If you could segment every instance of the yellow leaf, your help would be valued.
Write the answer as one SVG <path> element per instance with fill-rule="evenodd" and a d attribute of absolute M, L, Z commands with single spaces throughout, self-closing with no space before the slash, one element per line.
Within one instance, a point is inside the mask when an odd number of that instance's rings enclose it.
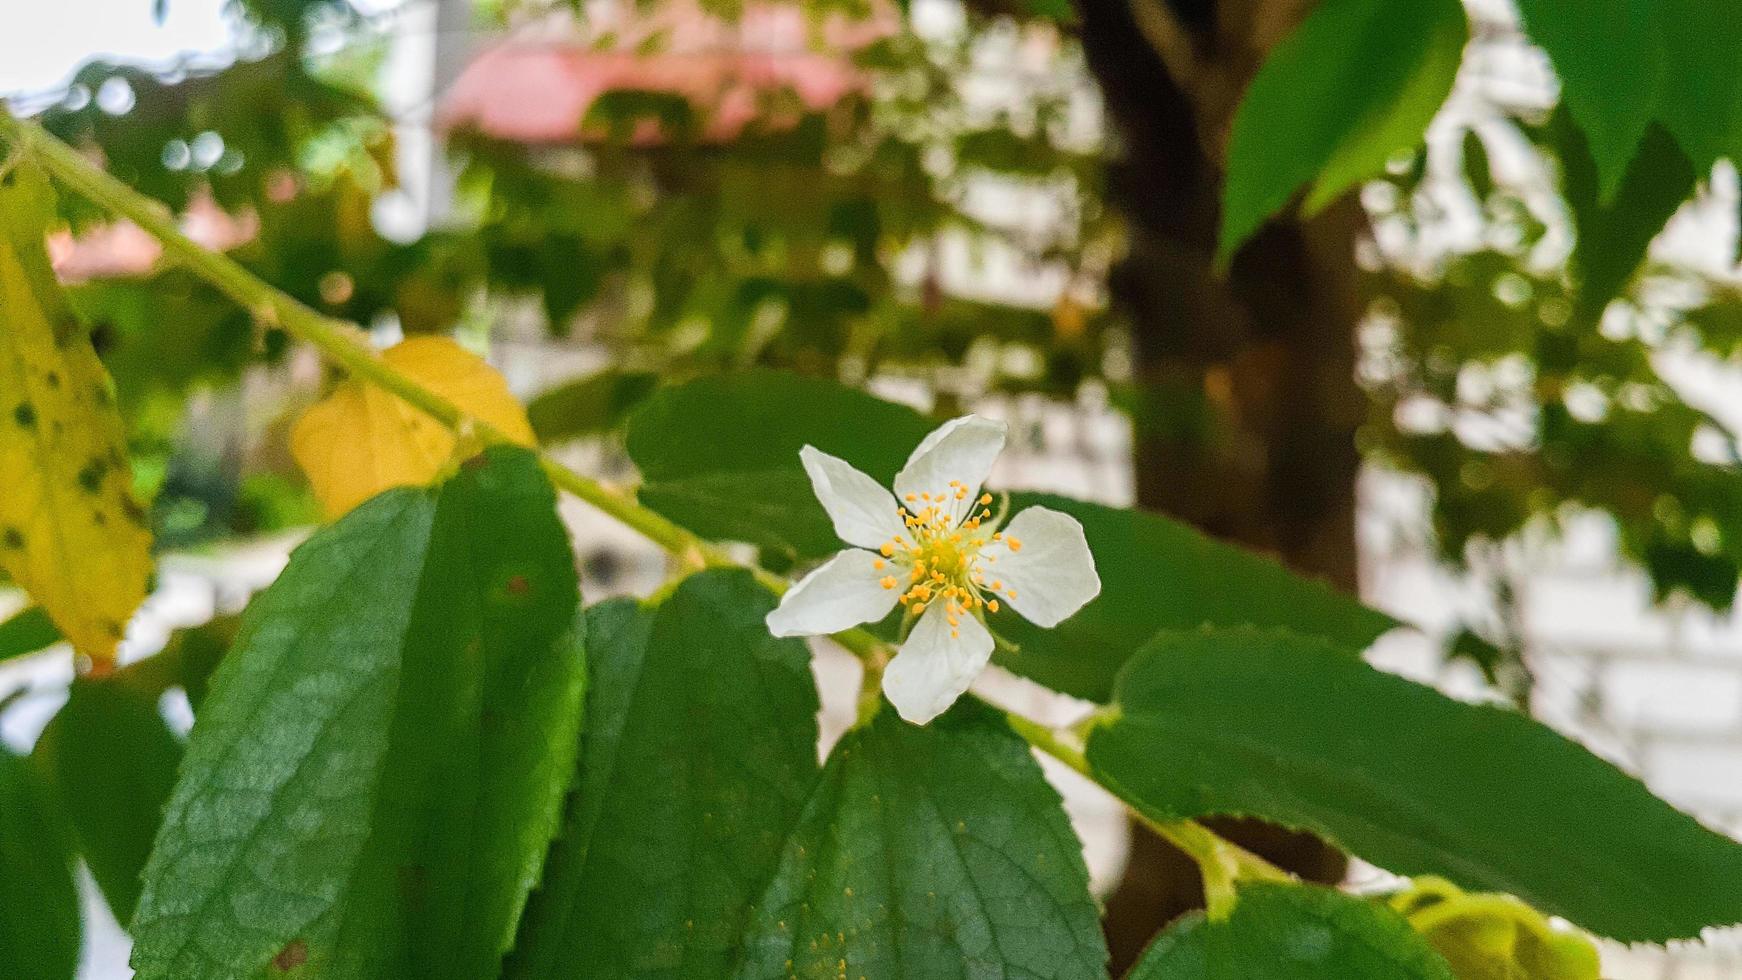
<path fill-rule="evenodd" d="M 329 396 L 309 408 L 292 428 L 291 449 L 330 518 L 338 517 L 369 498 L 391 487 L 434 483 L 454 453 L 456 438 L 446 427 L 394 395 L 361 380 L 350 379 L 340 383 Z M 467 414 L 491 425 L 515 442 L 531 447 L 536 441 L 523 406 L 509 393 L 505 380 L 494 369 L 447 337 L 423 336 L 407 339 L 382 353 L 387 364 L 448 399 Z"/>
<path fill-rule="evenodd" d="M 122 422 L 115 406 L 111 382 L 53 276 L 43 239 L 55 212 L 53 193 L 44 174 L 26 160 L 0 176 L 0 481 L 0 564 L 48 614 L 63 635 L 100 670 L 112 663 L 126 624 L 144 597 L 151 569 L 150 538 L 144 512 L 134 498 Z"/>

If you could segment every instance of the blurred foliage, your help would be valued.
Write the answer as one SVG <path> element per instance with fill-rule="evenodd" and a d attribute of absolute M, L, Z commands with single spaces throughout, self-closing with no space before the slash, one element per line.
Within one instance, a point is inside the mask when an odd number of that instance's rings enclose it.
<path fill-rule="evenodd" d="M 1515 598 L 1505 575 L 1487 575 L 1500 543 L 1558 536 L 1570 522 L 1594 511 L 1613 517 L 1622 554 L 1649 574 L 1659 600 L 1681 595 L 1723 611 L 1734 601 L 1742 558 L 1742 497 L 1735 432 L 1676 387 L 1676 369 L 1700 364 L 1734 370 L 1741 352 L 1736 287 L 1684 266 L 1649 264 L 1638 276 L 1633 271 L 1661 225 L 1695 186 L 1685 161 L 1653 162 L 1680 154 L 1648 137 L 1634 170 L 1645 172 L 1639 192 L 1599 205 L 1588 153 L 1559 111 L 1545 123 L 1527 116 L 1505 119 L 1488 137 L 1504 139 L 1550 179 L 1559 171 L 1566 196 L 1558 199 L 1526 179 L 1497 180 L 1482 134 L 1465 132 L 1459 174 L 1439 174 L 1419 163 L 1396 169 L 1379 194 L 1370 194 L 1382 258 L 1373 263 L 1374 301 L 1360 335 L 1360 376 L 1374 408 L 1361 437 L 1368 456 L 1425 479 L 1433 494 L 1431 514 L 1439 555 L 1454 567 L 1477 570 L 1503 618 Z M 1515 660 L 1518 632 L 1485 623 L 1457 635 L 1448 652 L 1478 665 L 1491 680 Z M 1444 225 L 1460 198 L 1474 204 L 1480 222 L 1472 244 L 1444 245 Z"/>
<path fill-rule="evenodd" d="M 381 197 L 395 190 L 390 122 L 370 96 L 383 50 L 371 21 L 337 0 L 242 0 L 234 6 L 250 39 L 236 64 L 162 76 L 105 62 L 88 65 L 42 121 L 55 133 L 101 153 L 118 175 L 178 210 L 208 198 L 248 222 L 253 236 L 233 252 L 248 268 L 325 313 L 413 333 L 445 333 L 480 320 L 603 349 L 616 371 L 559 385 L 531 406 L 540 438 L 559 441 L 609 430 L 663 378 L 675 381 L 728 367 L 775 366 L 858 381 L 877 375 L 919 375 L 952 395 L 1004 389 L 1068 397 L 1087 379 L 1109 380 L 1122 404 L 1124 328 L 1105 308 L 1105 274 L 1121 248 L 1119 218 L 1103 203 L 1104 135 L 1080 106 L 1092 83 L 1062 6 L 976 4 L 957 29 L 917 34 L 909 23 L 851 55 L 866 84 L 831 107 L 809 112 L 790 92 L 763 92 L 756 122 L 728 142 L 708 134 L 709 111 L 668 92 L 617 90 L 598 99 L 570 142 L 532 146 L 455 133 L 459 219 L 403 242 L 375 226 Z M 1660 225 L 1703 180 L 1680 120 L 1649 122 L 1628 171 L 1612 173 L 1594 157 L 1577 112 L 1508 111 L 1451 139 L 1461 150 L 1450 169 L 1418 152 L 1365 195 L 1381 247 L 1367 260 L 1375 302 L 1360 335 L 1362 380 L 1374 402 L 1361 446 L 1370 458 L 1427 480 L 1437 550 L 1452 567 L 1485 574 L 1501 545 L 1594 509 L 1614 516 L 1623 553 L 1650 574 L 1661 597 L 1684 594 L 1721 609 L 1731 604 L 1742 559 L 1742 512 L 1733 435 L 1662 375 L 1662 356 L 1673 349 L 1733 361 L 1742 345 L 1737 287 L 1673 268 L 1635 269 Z M 249 420 L 246 461 L 187 432 L 188 394 L 231 387 L 248 364 L 284 364 L 284 338 L 181 272 L 167 268 L 138 279 L 82 283 L 74 295 L 115 375 L 160 539 L 177 545 L 306 519 L 314 505 L 289 470 L 282 417 Z M 1469 616 L 1446 647 L 1507 689 L 1522 689 L 1507 577 L 1490 577 L 1494 616 Z M 1056 303 L 976 295 L 947 280 L 962 255 L 1064 284 Z M 1447 193 L 1472 204 L 1481 227 L 1471 242 L 1443 248 Z M 521 23 L 563 5 L 529 1 L 480 5 L 482 23 Z M 1544 163 L 1548 190 L 1513 179 L 1518 145 Z M 811 2 L 812 14 L 867 15 L 862 3 Z M 1217 425 L 1195 401 L 1168 424 Z M 1045 202 L 1042 221 L 1011 213 L 1015 197 Z M 69 208 L 75 227 L 97 216 Z M 1040 63 L 1009 54 L 1046 50 Z M 706 5 L 729 18 L 737 4 Z"/>

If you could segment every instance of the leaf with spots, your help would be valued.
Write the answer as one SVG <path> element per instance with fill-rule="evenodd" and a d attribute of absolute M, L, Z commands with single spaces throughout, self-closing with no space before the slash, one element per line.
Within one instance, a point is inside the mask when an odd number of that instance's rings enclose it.
<path fill-rule="evenodd" d="M 1054 980 L 1106 978 L 1107 955 L 1078 842 L 1060 802 L 1023 742 L 991 709 L 969 698 L 927 727 L 911 726 L 886 710 L 838 744 L 796 830 L 786 842 L 778 873 L 755 906 L 745 938 L 739 980 L 791 977 L 896 977 L 919 980 L 980 976 L 1048 978 Z"/>
<path fill-rule="evenodd" d="M 291 450 L 330 518 L 338 518 L 377 493 L 393 487 L 426 485 L 438 479 L 450 463 L 457 444 L 456 436 L 446 427 L 388 391 L 354 378 L 340 382 L 327 397 L 309 408 L 296 423 L 291 434 Z M 412 337 L 384 351 L 382 357 L 390 367 L 447 399 L 464 412 L 496 428 L 515 443 L 530 447 L 536 440 L 523 406 L 513 397 L 499 372 L 446 336 Z"/>
<path fill-rule="evenodd" d="M 772 638 L 763 623 L 773 598 L 745 572 L 718 570 L 691 575 L 657 608 L 617 599 L 588 611 L 589 652 L 593 671 L 577 801 L 567 819 L 539 892 L 535 895 L 507 975 L 516 978 L 682 978 L 727 976 L 751 902 L 762 893 L 816 778 L 817 696 L 802 641 Z"/>
<path fill-rule="evenodd" d="M 396 489 L 371 500 L 300 547 L 282 576 L 251 605 L 233 650 L 214 675 L 146 873 L 134 927 L 134 966 L 140 980 L 224 978 L 299 968 L 326 978 L 493 977 L 513 935 L 525 896 L 537 879 L 574 769 L 584 682 L 575 571 L 552 491 L 530 453 L 501 446 L 469 461 L 438 489 Z"/>
<path fill-rule="evenodd" d="M 1157 938 L 1130 975 L 1129 980 L 1454 980 L 1449 966 L 1401 916 L 1382 905 L 1325 888 L 1253 882 L 1241 887 L 1232 913 L 1226 921 L 1207 920 L 1202 913 L 1191 913 Z"/>
<path fill-rule="evenodd" d="M 28 592 L 75 648 L 101 666 L 111 663 L 126 624 L 145 595 L 151 570 L 150 537 L 143 510 L 134 497 L 121 420 L 114 405 L 111 382 L 52 274 L 44 241 L 54 213 L 53 192 L 37 166 L 21 159 L 0 177 L 0 470 L 8 482 L 0 497 L 0 565 Z"/>

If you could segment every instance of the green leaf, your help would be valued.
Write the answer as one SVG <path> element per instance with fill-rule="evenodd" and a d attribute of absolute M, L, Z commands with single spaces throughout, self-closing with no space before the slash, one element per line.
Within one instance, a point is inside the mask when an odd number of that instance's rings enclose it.
<path fill-rule="evenodd" d="M 539 395 L 528 405 L 528 417 L 541 444 L 609 431 L 619 426 L 633 409 L 653 393 L 659 379 L 652 373 L 610 369 L 563 384 Z"/>
<path fill-rule="evenodd" d="M 1364 859 L 1401 874 L 1438 874 L 1474 890 L 1505 892 L 1599 934 L 1630 942 L 1693 937 L 1705 926 L 1742 922 L 1742 848 L 1654 797 L 1641 784 L 1541 724 L 1506 709 L 1460 703 L 1425 687 L 1375 670 L 1325 642 L 1281 632 L 1237 631 L 1163 634 L 1131 660 L 1120 677 L 1115 720 L 1094 730 L 1086 747 L 1090 763 L 1104 783 L 1150 816 L 1166 820 L 1221 814 L 1253 815 L 1315 832 Z"/>
<path fill-rule="evenodd" d="M 45 611 L 40 606 L 29 606 L 0 623 L 0 661 L 36 652 L 62 640 L 62 636 Z"/>
<path fill-rule="evenodd" d="M 1468 32 L 1462 5 L 1456 0 L 1419 0 L 1401 4 L 1386 0 L 1326 0 L 1271 52 L 1246 93 L 1235 116 L 1229 146 L 1218 261 L 1225 266 L 1242 244 L 1305 185 L 1312 184 L 1304 210 L 1314 213 L 1360 181 L 1379 173 L 1390 156 L 1419 144 L 1429 122 L 1450 91 Z"/>
<path fill-rule="evenodd" d="M 163 720 L 155 692 L 141 690 L 119 679 L 74 681 L 67 702 L 46 727 L 33 752 L 42 763 L 74 833 L 78 850 L 119 922 L 129 923 L 141 890 L 140 878 L 172 790 L 182 753 L 182 743 Z"/>
<path fill-rule="evenodd" d="M 1465 180 L 1478 202 L 1485 202 L 1495 189 L 1489 157 L 1483 140 L 1474 129 L 1466 130 L 1462 143 L 1462 167 Z"/>
<path fill-rule="evenodd" d="M 625 599 L 604 603 L 588 611 L 593 674 L 577 795 L 507 971 L 511 977 L 704 977 L 725 975 L 733 959 L 750 904 L 763 890 L 816 779 L 817 698 L 803 642 L 771 638 L 763 622 L 774 600 L 747 572 L 721 570 L 692 575 L 655 609 Z"/>
<path fill-rule="evenodd" d="M 886 485 L 934 424 L 920 413 L 829 381 L 765 370 L 710 377 L 658 392 L 629 422 L 627 448 L 646 478 L 640 501 L 705 537 L 743 540 L 814 559 L 842 548 L 806 477 L 797 454 L 808 443 L 843 458 Z M 1109 698 L 1120 664 L 1159 629 L 1242 625 L 1281 626 L 1361 649 L 1396 622 L 1317 582 L 1163 517 L 1044 495 L 1021 493 L 1012 496 L 1012 512 L 1036 503 L 1068 512 L 1082 521 L 1103 585 L 1101 596 L 1055 630 L 1032 629 L 1015 614 L 998 617 L 997 630 L 1020 649 L 999 652 L 1002 665 L 1067 693 L 1098 700 Z"/>
<path fill-rule="evenodd" d="M 798 452 L 806 443 L 848 460 L 887 486 L 932 425 L 922 414 L 828 380 L 772 371 L 758 370 L 707 377 L 656 393 L 629 421 L 625 445 L 645 480 L 639 492 L 641 502 L 706 537 L 742 540 L 811 558 L 823 556 L 841 547 L 828 518 L 816 500 L 799 462 Z"/>
<path fill-rule="evenodd" d="M 72 980 L 78 965 L 81 931 L 80 914 L 71 849 L 65 828 L 37 774 L 29 763 L 0 744 L 0 975 L 10 980 Z"/>
<path fill-rule="evenodd" d="M 1087 699 L 1105 701 L 1112 695 L 1116 675 L 1129 656 L 1159 631 L 1238 626 L 1283 627 L 1300 634 L 1324 638 L 1350 650 L 1361 650 L 1397 622 L 1318 581 L 1291 571 L 1269 559 L 1212 539 L 1184 524 L 1144 512 L 1108 507 L 1049 495 L 1022 493 L 1011 495 L 1011 513 L 1032 505 L 1046 506 L 1075 516 L 1083 525 L 1103 585 L 1101 596 L 1053 630 L 1035 627 L 1017 615 L 998 615 L 992 626 L 1016 648 L 999 650 L 998 663 L 1053 688 Z"/>
<path fill-rule="evenodd" d="M 1047 783 L 1026 744 L 990 709 L 969 698 L 927 727 L 910 726 L 887 710 L 840 741 L 782 854 L 779 871 L 756 905 L 743 944 L 740 980 L 791 977 L 898 977 L 914 980 L 967 976 L 1105 978 L 1107 953 L 1080 848 L 1055 790 Z"/>
<path fill-rule="evenodd" d="M 427 490 L 399 489 L 378 496 L 298 548 L 284 574 L 250 606 L 234 649 L 214 676 L 149 865 L 134 927 L 137 977 L 195 980 L 307 966 L 324 977 L 418 976 L 468 978 L 492 976 L 512 937 L 521 904 L 539 872 L 573 768 L 585 675 L 575 617 L 578 598 L 573 561 L 550 488 L 530 453 L 500 447 L 465 463 L 447 484 Z"/>
<path fill-rule="evenodd" d="M 1655 124 L 1647 132 L 1638 153 L 1627 168 L 1620 192 L 1610 204 L 1603 203 L 1598 184 L 1598 170 L 1583 136 L 1574 128 L 1566 112 L 1558 111 L 1550 124 L 1562 166 L 1563 192 L 1574 222 L 1575 244 L 1570 262 L 1576 283 L 1575 314 L 1588 320 L 1600 317 L 1607 304 L 1625 288 L 1646 255 L 1652 241 L 1691 193 L 1699 175 L 1669 133 Z"/>
<path fill-rule="evenodd" d="M 1658 11 L 1660 0 L 1587 0 L 1575 4 L 1559 0 L 1519 0 L 1519 10 L 1530 38 L 1545 50 L 1562 84 L 1562 101 L 1588 142 L 1595 173 L 1596 198 L 1605 203 L 1629 195 L 1621 191 L 1623 179 L 1656 113 L 1669 66 Z"/>
<path fill-rule="evenodd" d="M 1661 11 L 1659 22 L 1671 71 L 1665 72 L 1658 119 L 1674 136 L 1701 174 L 1706 174 L 1717 157 L 1742 157 L 1742 45 L 1735 42 L 1735 7 L 1720 0 L 1659 0 Z"/>
<path fill-rule="evenodd" d="M 1400 916 L 1381 905 L 1324 888 L 1266 883 L 1243 884 L 1229 919 L 1209 922 L 1201 913 L 1193 913 L 1158 937 L 1132 972 L 1128 980 L 1454 980 L 1448 965 Z"/>

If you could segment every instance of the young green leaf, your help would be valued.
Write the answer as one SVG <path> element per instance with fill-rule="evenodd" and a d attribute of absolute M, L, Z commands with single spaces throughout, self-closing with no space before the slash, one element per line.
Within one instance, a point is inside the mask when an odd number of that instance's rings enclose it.
<path fill-rule="evenodd" d="M 1697 936 L 1703 927 L 1742 921 L 1742 848 L 1653 796 L 1639 783 L 1543 725 L 1508 710 L 1453 701 L 1423 686 L 1378 671 L 1324 641 L 1281 632 L 1237 631 L 1162 634 L 1128 663 L 1119 680 L 1114 720 L 1094 730 L 1086 747 L 1090 764 L 1106 785 L 1158 820 L 1225 814 L 1253 815 L 1317 833 L 1355 854 L 1401 874 L 1439 874 L 1468 888 L 1509 893 L 1598 934 L 1626 941 L 1660 941 Z"/>
<path fill-rule="evenodd" d="M 993 711 L 970 699 L 924 728 L 908 725 L 887 709 L 838 743 L 781 857 L 779 871 L 755 905 L 743 943 L 739 980 L 809 976 L 944 978 L 970 975 L 1105 979 L 1107 954 L 1079 845 L 1059 800 L 1025 745 Z"/>
<path fill-rule="evenodd" d="M 0 976 L 13 980 L 72 980 L 77 970 L 81 937 L 80 909 L 74 875 L 74 860 L 66 828 L 32 765 L 0 744 Z"/>
<path fill-rule="evenodd" d="M 1209 921 L 1200 913 L 1192 913 L 1158 937 L 1130 975 L 1129 980 L 1454 980 L 1449 966 L 1403 918 L 1383 905 L 1325 888 L 1267 883 L 1249 883 L 1240 887 L 1237 901 L 1227 921 Z"/>
<path fill-rule="evenodd" d="M 593 671 L 579 785 L 540 889 L 532 901 L 507 976 L 531 978 L 723 976 L 730 966 L 749 907 L 772 875 L 784 841 L 816 779 L 817 697 L 803 642 L 771 638 L 762 621 L 774 604 L 768 592 L 742 571 L 709 571 L 690 576 L 657 608 L 622 599 L 595 606 L 587 615 Z"/>
<path fill-rule="evenodd" d="M 1505 980 L 1516 976 L 1536 980 L 1598 980 L 1601 973 L 1599 951 L 1587 937 L 1556 923 L 1511 896 L 1466 893 L 1440 878 L 1415 878 L 1408 889 L 1390 897 L 1387 904 L 1405 918 L 1447 962 L 1460 980 Z"/>
<path fill-rule="evenodd" d="M 629 422 L 628 449 L 646 479 L 639 494 L 642 502 L 706 537 L 725 538 L 790 549 L 805 558 L 830 554 L 842 547 L 801 466 L 799 452 L 807 443 L 842 458 L 886 486 L 933 423 L 910 409 L 828 381 L 765 370 L 711 377 L 658 392 Z M 1164 517 L 1037 494 L 1014 494 L 1010 513 L 1037 504 L 1063 511 L 1082 522 L 1103 586 L 1100 597 L 1054 630 L 1042 630 L 1005 616 L 998 625 L 1017 648 L 1002 650 L 999 662 L 1021 674 L 1080 697 L 1106 700 L 1123 659 L 1160 629 L 1242 625 L 1283 626 L 1360 650 L 1396 622 L 1323 585 Z"/>
<path fill-rule="evenodd" d="M 573 561 L 550 488 L 530 453 L 501 447 L 476 457 L 440 488 L 393 490 L 369 501 L 298 549 L 285 573 L 251 605 L 234 649 L 215 674 L 150 862 L 134 926 L 137 976 L 199 980 L 308 966 L 326 977 L 416 976 L 466 978 L 494 975 L 543 858 L 572 772 L 584 684 Z"/>
<path fill-rule="evenodd" d="M 1596 199 L 1605 205 L 1616 200 L 1624 177 L 1657 110 L 1670 65 L 1661 27 L 1660 0 L 1598 0 L 1586 3 L 1567 3 L 1562 0 L 1520 0 L 1519 11 L 1531 40 L 1544 49 L 1561 81 L 1563 103 L 1589 143 L 1595 177 Z"/>
<path fill-rule="evenodd" d="M 33 597 L 77 650 L 101 664 L 111 663 L 126 624 L 144 596 L 151 565 L 145 513 L 134 498 L 122 424 L 115 407 L 110 380 L 54 278 L 44 240 L 54 215 L 54 197 L 45 175 L 28 159 L 0 163 L 0 469 L 8 483 L 0 498 L 0 565 Z"/>
<path fill-rule="evenodd" d="M 79 852 L 119 922 L 129 922 L 141 891 L 140 878 L 172 790 L 182 753 L 182 742 L 168 727 L 159 710 L 157 693 L 134 688 L 117 679 L 75 680 L 66 703 L 43 732 L 33 753 L 41 762 L 73 832 Z"/>
<path fill-rule="evenodd" d="M 1246 93 L 1235 117 L 1229 144 L 1218 261 L 1226 266 L 1240 246 L 1305 185 L 1312 185 L 1304 206 L 1309 214 L 1321 209 L 1360 181 L 1379 174 L 1389 156 L 1416 146 L 1453 85 L 1468 32 L 1462 4 L 1454 0 L 1416 0 L 1404 4 L 1382 0 L 1325 0 L 1270 54 Z"/>

